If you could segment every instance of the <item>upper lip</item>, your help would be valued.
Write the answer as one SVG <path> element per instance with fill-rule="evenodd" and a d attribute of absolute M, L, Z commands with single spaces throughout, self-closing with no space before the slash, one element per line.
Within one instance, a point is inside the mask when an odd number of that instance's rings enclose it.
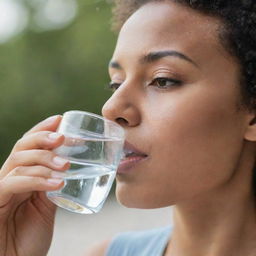
<path fill-rule="evenodd" d="M 133 155 L 146 157 L 147 155 L 147 154 L 143 152 L 138 149 L 133 145 L 127 141 L 126 140 L 124 144 L 123 153 L 124 157 L 127 157 L 129 155 Z"/>

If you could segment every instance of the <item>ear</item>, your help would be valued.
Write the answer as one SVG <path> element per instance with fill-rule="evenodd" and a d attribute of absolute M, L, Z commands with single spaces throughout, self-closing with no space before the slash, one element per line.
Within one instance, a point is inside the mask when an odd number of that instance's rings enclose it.
<path fill-rule="evenodd" d="M 252 113 L 248 115 L 247 121 L 247 125 L 244 136 L 244 140 L 245 138 L 246 140 L 256 142 L 256 115 L 254 112 L 252 115 Z"/>

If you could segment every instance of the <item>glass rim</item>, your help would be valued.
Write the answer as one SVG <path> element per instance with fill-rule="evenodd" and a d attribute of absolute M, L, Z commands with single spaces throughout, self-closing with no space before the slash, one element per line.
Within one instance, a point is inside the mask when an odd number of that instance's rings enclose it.
<path fill-rule="evenodd" d="M 84 114 L 88 116 L 94 117 L 108 123 L 117 128 L 121 130 L 123 137 L 125 134 L 123 127 L 113 121 L 110 120 L 105 118 L 104 117 L 97 114 L 85 111 L 77 110 L 70 110 L 65 112 L 64 111 L 63 116 L 66 114 L 70 114 L 69 113 L 71 114 L 73 113 L 80 114 Z"/>

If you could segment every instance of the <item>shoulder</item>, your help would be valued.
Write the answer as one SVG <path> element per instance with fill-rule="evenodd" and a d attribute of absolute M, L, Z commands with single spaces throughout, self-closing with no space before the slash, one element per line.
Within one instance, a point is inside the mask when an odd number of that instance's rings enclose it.
<path fill-rule="evenodd" d="M 85 252 L 84 256 L 105 256 L 108 248 L 111 243 L 112 239 L 109 239 L 105 240 L 95 245 L 90 248 Z"/>

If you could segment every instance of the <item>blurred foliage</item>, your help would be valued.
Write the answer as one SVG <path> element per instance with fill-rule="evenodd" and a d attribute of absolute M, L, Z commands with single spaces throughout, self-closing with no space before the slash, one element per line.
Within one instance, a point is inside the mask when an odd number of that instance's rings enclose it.
<path fill-rule="evenodd" d="M 7 43 L 0 45 L 0 84 L 1 88 L 0 99 L 0 165 L 4 161 L 17 139 L 38 122 L 51 115 L 57 114 L 76 109 L 99 113 L 103 104 L 110 95 L 110 92 L 104 89 L 109 80 L 107 70 L 107 66 L 112 54 L 115 44 L 116 36 L 110 30 L 110 24 L 111 14 L 110 5 L 104 1 L 90 0 L 79 0 L 78 17 L 65 29 L 39 32 L 29 29 Z M 23 0 L 24 4 L 28 4 L 29 0 Z M 34 9 L 30 9 L 31 15 Z"/>

